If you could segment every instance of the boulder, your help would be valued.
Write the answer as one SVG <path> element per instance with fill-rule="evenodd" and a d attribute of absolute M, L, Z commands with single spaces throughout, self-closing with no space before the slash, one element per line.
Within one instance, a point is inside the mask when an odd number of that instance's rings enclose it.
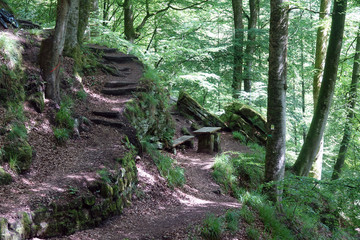
<path fill-rule="evenodd" d="M 265 147 L 267 137 L 266 122 L 265 118 L 259 113 L 249 106 L 238 102 L 234 102 L 225 108 L 225 113 L 221 117 L 228 125 L 229 128 L 233 131 L 238 131 L 242 133 L 246 137 L 247 141 L 255 142 Z"/>

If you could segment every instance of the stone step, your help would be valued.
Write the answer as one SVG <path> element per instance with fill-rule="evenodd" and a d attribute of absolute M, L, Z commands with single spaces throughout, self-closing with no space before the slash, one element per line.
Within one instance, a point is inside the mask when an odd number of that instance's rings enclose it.
<path fill-rule="evenodd" d="M 102 46 L 91 44 L 87 46 L 93 51 L 97 53 L 103 52 L 104 53 L 114 53 L 118 51 L 116 48 L 109 48 Z"/>
<path fill-rule="evenodd" d="M 116 128 L 123 128 L 124 126 L 124 124 L 118 121 L 113 121 L 105 119 L 95 118 L 90 119 L 94 124 L 108 126 Z"/>
<path fill-rule="evenodd" d="M 92 113 L 93 115 L 107 118 L 113 118 L 113 119 L 121 117 L 120 116 L 120 112 L 116 111 L 92 111 Z"/>
<path fill-rule="evenodd" d="M 107 54 L 103 56 L 103 58 L 109 61 L 120 63 L 130 62 L 135 60 L 139 60 L 138 59 L 136 56 L 128 55 L 120 55 L 112 54 L 114 55 Z"/>
<path fill-rule="evenodd" d="M 128 82 L 120 81 L 112 80 L 114 81 L 109 81 L 104 84 L 104 87 L 107 88 L 119 88 L 132 85 L 136 85 L 138 83 L 134 82 Z"/>
<path fill-rule="evenodd" d="M 141 88 L 139 88 L 135 85 L 131 86 L 130 86 L 115 88 L 103 88 L 101 92 L 104 94 L 108 95 L 112 95 L 116 96 L 130 94 L 133 92 L 140 91 L 144 90 Z"/>

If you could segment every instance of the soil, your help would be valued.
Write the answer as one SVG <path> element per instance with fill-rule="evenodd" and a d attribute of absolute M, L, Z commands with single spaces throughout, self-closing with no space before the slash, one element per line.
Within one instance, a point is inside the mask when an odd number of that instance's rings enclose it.
<path fill-rule="evenodd" d="M 139 183 L 131 206 L 125 209 L 122 215 L 110 219 L 97 228 L 78 232 L 70 236 L 55 239 L 80 239 L 87 240 L 104 239 L 108 240 L 129 239 L 191 239 L 199 236 L 200 230 L 199 225 L 210 212 L 216 215 L 222 215 L 229 209 L 242 207 L 240 203 L 226 193 L 214 182 L 211 175 L 215 154 L 196 153 L 196 141 L 193 149 L 178 149 L 177 153 L 171 156 L 185 169 L 186 183 L 182 188 L 169 188 L 165 180 L 160 175 L 152 160 L 145 153 L 137 163 Z M 61 198 L 66 201 L 69 190 L 75 188 L 80 191 L 96 178 L 96 170 L 112 165 L 115 158 L 122 157 L 127 151 L 126 147 L 121 141 L 125 135 L 134 134 L 133 131 L 126 131 L 109 126 L 91 124 L 81 131 L 64 145 L 57 144 L 53 135 L 54 117 L 58 105 L 48 100 L 43 114 L 36 112 L 29 103 L 25 103 L 24 107 L 27 120 L 26 124 L 29 141 L 34 150 L 35 155 L 32 166 L 28 172 L 22 175 L 17 175 L 5 164 L 4 169 L 12 174 L 14 182 L 9 185 L 0 187 L 0 217 L 5 217 L 10 220 L 20 211 L 31 211 L 42 205 L 49 205 L 53 200 Z M 101 90 L 106 81 L 113 80 L 115 77 L 98 70 L 79 79 L 74 79 L 72 70 L 73 60 L 65 57 L 61 65 L 64 71 L 63 80 L 63 86 L 72 89 L 67 93 L 76 95 L 82 85 L 88 97 L 84 100 L 77 99 L 74 107 L 75 117 L 94 118 L 93 111 L 116 111 L 122 114 L 126 103 L 130 100 L 132 95 L 111 96 L 102 94 Z M 24 58 L 24 64 L 27 76 L 40 76 L 40 71 L 35 65 L 39 51 L 39 40 L 23 32 Z M 123 77 L 125 82 L 138 82 L 143 70 L 143 66 L 135 62 L 114 64 L 118 67 L 129 69 Z M 235 151 L 246 152 L 250 150 L 233 139 L 229 132 L 221 132 L 221 146 L 223 151 Z M 176 137 L 181 136 L 180 129 L 184 127 L 190 128 L 191 122 L 178 115 L 174 115 L 174 119 L 177 129 Z M 240 230 L 234 235 L 224 235 L 222 239 L 247 239 L 244 226 L 240 224 Z M 36 43 L 30 45 L 30 40 Z M 0 114 L 4 111 L 0 107 Z M 130 125 L 124 129 L 131 129 Z"/>

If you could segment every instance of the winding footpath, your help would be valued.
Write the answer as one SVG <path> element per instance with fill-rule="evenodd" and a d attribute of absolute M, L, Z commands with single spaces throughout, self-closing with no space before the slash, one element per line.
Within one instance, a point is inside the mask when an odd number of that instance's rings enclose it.
<path fill-rule="evenodd" d="M 185 187 L 172 189 L 168 188 L 166 182 L 159 174 L 151 159 L 146 155 L 137 163 L 138 175 L 138 188 L 134 196 L 131 206 L 124 209 L 122 215 L 114 217 L 108 220 L 100 227 L 78 232 L 70 236 L 53 239 L 88 240 L 104 239 L 108 240 L 135 239 L 188 239 L 195 226 L 201 223 L 210 212 L 216 215 L 224 214 L 228 209 L 241 207 L 237 200 L 221 192 L 220 188 L 213 180 L 211 174 L 215 159 L 215 155 L 196 153 L 196 142 L 195 148 L 181 151 L 171 157 L 176 159 L 179 165 L 185 169 L 186 181 Z M 137 90 L 137 82 L 142 66 L 134 60 L 133 56 L 120 55 L 113 50 L 93 46 L 94 50 L 101 50 L 105 53 L 103 57 L 110 75 L 103 85 L 98 98 L 108 98 L 110 95 L 112 100 L 101 105 L 101 109 L 93 109 L 90 120 L 97 124 L 124 129 L 122 119 L 118 114 L 124 110 L 118 108 L 119 105 L 115 98 Z M 222 133 L 222 150 L 227 151 L 248 151 L 245 147 L 238 145 L 234 146 L 231 136 L 229 133 Z M 127 63 L 125 68 L 123 62 Z"/>

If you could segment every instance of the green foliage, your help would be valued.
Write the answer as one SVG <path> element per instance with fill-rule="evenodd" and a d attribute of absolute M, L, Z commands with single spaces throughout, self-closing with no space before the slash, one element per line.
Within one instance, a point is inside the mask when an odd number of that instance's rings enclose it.
<path fill-rule="evenodd" d="M 15 171 L 19 173 L 23 173 L 29 169 L 32 162 L 32 149 L 28 142 L 22 139 L 16 139 L 16 141 L 13 141 L 8 143 L 4 146 L 5 156 L 5 160 L 9 162 L 10 167 Z"/>
<path fill-rule="evenodd" d="M 96 172 L 99 174 L 99 175 L 102 181 L 107 182 L 105 183 L 111 184 L 112 182 L 112 176 L 110 172 L 106 169 L 102 169 Z"/>
<path fill-rule="evenodd" d="M 236 232 L 238 229 L 239 222 L 240 216 L 240 212 L 237 210 L 228 210 L 225 215 L 226 229 L 231 231 L 232 232 Z"/>
<path fill-rule="evenodd" d="M 255 221 L 255 217 L 253 212 L 252 212 L 248 206 L 244 205 L 241 209 L 240 211 L 240 215 L 245 222 L 249 224 L 253 223 Z"/>
<path fill-rule="evenodd" d="M 60 144 L 64 144 L 69 138 L 73 131 L 74 127 L 75 121 L 72 116 L 73 100 L 69 97 L 65 96 L 62 100 L 60 104 L 60 108 L 56 114 L 55 117 L 55 121 L 57 125 L 57 127 L 55 127 L 53 131 L 56 141 Z"/>
<path fill-rule="evenodd" d="M 353 229 L 360 224 L 360 208 L 356 203 L 360 196 L 358 189 L 360 187 L 358 179 L 347 178 L 329 182 L 316 180 L 311 178 L 297 177 L 290 175 L 284 180 L 284 195 L 283 202 L 287 209 L 287 218 L 292 219 L 297 216 L 302 224 L 301 234 L 308 237 L 317 233 L 318 229 L 324 228 L 331 232 L 339 234 L 340 228 L 347 229 L 347 234 L 354 234 Z"/>
<path fill-rule="evenodd" d="M 69 134 L 69 130 L 65 128 L 54 128 L 53 132 L 54 134 L 54 136 L 56 140 L 59 144 L 63 144 L 68 140 L 70 136 Z"/>
<path fill-rule="evenodd" d="M 11 183 L 12 182 L 12 178 L 11 175 L 4 171 L 4 170 L 1 166 L 0 169 L 0 186 L 2 185 L 6 185 Z"/>
<path fill-rule="evenodd" d="M 170 157 L 165 155 L 158 151 L 154 145 L 148 142 L 143 142 L 143 148 L 146 152 L 150 154 L 151 157 L 154 161 L 157 166 L 161 175 L 166 179 L 170 187 L 178 186 L 182 186 L 186 183 L 184 171 L 181 167 L 177 166 L 175 160 Z"/>
<path fill-rule="evenodd" d="M 87 94 L 84 90 L 80 90 L 76 92 L 76 95 L 78 99 L 83 101 L 86 100 L 87 96 Z"/>
<path fill-rule="evenodd" d="M 145 92 L 136 93 L 133 100 L 127 104 L 126 115 L 129 120 L 137 131 L 138 136 L 140 140 L 147 139 L 154 143 L 159 142 L 163 143 L 166 149 L 171 146 L 171 145 L 175 130 L 171 115 L 170 115 L 168 102 L 169 102 L 167 91 L 158 84 L 159 77 L 155 71 L 148 68 L 144 74 L 141 84 L 146 88 Z"/>
<path fill-rule="evenodd" d="M 246 232 L 249 239 L 254 240 L 258 240 L 260 239 L 260 235 L 259 231 L 254 225 L 250 225 L 250 226 L 246 228 Z"/>
<path fill-rule="evenodd" d="M 247 142 L 246 137 L 247 136 L 244 136 L 241 132 L 235 131 L 233 132 L 232 132 L 234 139 L 238 140 L 242 143 L 246 143 Z"/>
<path fill-rule="evenodd" d="M 221 235 L 223 231 L 223 223 L 221 219 L 212 214 L 211 214 L 207 216 L 203 223 L 201 230 L 201 235 L 204 239 L 211 240 L 217 240 L 221 239 Z"/>
<path fill-rule="evenodd" d="M 5 103 L 9 101 L 19 102 L 23 100 L 25 96 L 23 85 L 23 73 L 21 65 L 22 61 L 22 53 L 23 49 L 20 44 L 20 42 L 15 34 L 8 32 L 0 32 L 0 103 Z"/>
<path fill-rule="evenodd" d="M 79 189 L 76 187 L 72 186 L 68 186 L 67 192 L 71 195 L 77 195 L 79 193 Z"/>
<path fill-rule="evenodd" d="M 257 147 L 258 149 L 251 153 L 238 153 L 236 157 L 232 157 L 237 153 L 224 153 L 216 157 L 214 167 L 213 176 L 218 183 L 228 192 L 238 197 L 241 192 L 240 186 L 249 189 L 255 189 L 259 187 L 263 181 L 264 163 L 264 149 Z M 257 145 L 251 145 L 254 146 L 259 146 Z"/>
<path fill-rule="evenodd" d="M 24 124 L 19 122 L 14 122 L 16 123 L 12 124 L 11 130 L 7 135 L 8 140 L 13 141 L 15 141 L 17 139 L 27 139 L 27 130 Z"/>
<path fill-rule="evenodd" d="M 9 122 L 8 123 L 15 121 L 25 122 L 25 117 L 22 104 L 18 102 L 14 102 L 12 101 L 7 103 L 7 109 L 5 117 L 5 122 Z"/>

